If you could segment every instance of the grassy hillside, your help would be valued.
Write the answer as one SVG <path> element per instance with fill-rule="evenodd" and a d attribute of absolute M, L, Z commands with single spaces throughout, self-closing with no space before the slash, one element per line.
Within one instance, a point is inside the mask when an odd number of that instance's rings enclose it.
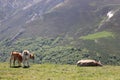
<path fill-rule="evenodd" d="M 9 67 L 8 63 L 0 63 L 0 80 L 120 80 L 120 75 L 119 77 L 120 71 L 119 72 L 120 68 L 119 66 L 111 66 L 95 67 L 78 67 L 75 65 L 65 65 L 49 64 L 32 64 L 30 68 L 9 68 Z"/>
<path fill-rule="evenodd" d="M 48 10 L 47 6 L 49 6 L 50 5 L 44 3 L 48 0 L 40 0 L 45 4 L 42 4 L 41 2 L 34 5 L 30 7 L 26 10 L 17 10 L 13 16 L 11 16 L 4 21 L 0 23 L 0 62 L 6 62 L 9 57 L 10 52 L 13 51 L 17 51 L 21 52 L 25 49 L 27 49 L 31 52 L 33 52 L 36 56 L 35 63 L 46 63 L 67 64 L 76 64 L 77 61 L 81 59 L 91 59 L 100 60 L 103 64 L 108 65 L 106 64 L 113 65 L 120 65 L 120 34 L 120 21 L 120 9 L 120 1 L 118 0 L 113 1 L 111 0 L 103 0 L 105 1 L 97 0 L 99 1 L 93 0 L 58 0 L 52 1 L 54 0 L 49 0 L 54 2 L 57 1 L 65 1 L 58 6 L 57 6 L 52 9 Z M 107 14 L 109 12 L 111 11 L 115 14 L 109 20 Z M 0 18 L 4 17 L 3 16 L 0 12 Z M 44 11 L 46 13 L 44 13 L 40 11 Z M 45 7 L 44 5 L 46 5 L 46 9 Z"/>
<path fill-rule="evenodd" d="M 12 51 L 17 51 L 21 52 L 25 49 L 27 49 L 31 52 L 35 54 L 35 63 L 47 63 L 64 64 L 76 64 L 77 61 L 81 59 L 94 59 L 98 61 L 100 60 L 104 65 L 108 65 L 106 64 L 113 65 L 120 65 L 119 49 L 119 46 L 120 44 L 118 43 L 120 39 L 117 39 L 117 42 L 115 38 L 117 37 L 109 37 L 109 35 L 111 36 L 112 34 L 108 32 L 108 36 L 106 37 L 102 37 L 102 39 L 95 36 L 95 35 L 99 35 L 104 36 L 103 34 L 107 33 L 105 32 L 101 32 L 92 35 L 95 40 L 94 39 L 92 40 L 86 39 L 88 40 L 83 40 L 79 39 L 77 42 L 77 40 L 73 40 L 73 38 L 68 36 L 66 37 L 58 36 L 60 37 L 52 38 L 44 38 L 40 37 L 35 38 L 19 39 L 13 42 L 10 42 L 12 41 L 8 39 L 1 42 L 0 43 L 0 50 L 1 48 L 0 57 L 1 57 L 0 60 L 2 62 L 6 62 L 9 58 L 11 50 Z M 85 36 L 88 38 L 90 37 Z M 118 47 L 116 47 L 117 45 Z"/>
<path fill-rule="evenodd" d="M 80 37 L 80 39 L 89 40 L 93 40 L 103 38 L 110 37 L 114 37 L 113 33 L 112 32 L 102 31 L 103 32 L 99 32 L 94 34 L 88 34 L 90 35 Z"/>

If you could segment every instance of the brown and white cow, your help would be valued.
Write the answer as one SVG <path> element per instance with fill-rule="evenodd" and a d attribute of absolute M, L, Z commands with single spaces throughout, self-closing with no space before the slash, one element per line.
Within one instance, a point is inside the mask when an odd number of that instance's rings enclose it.
<path fill-rule="evenodd" d="M 15 52 L 11 52 L 10 57 L 10 68 L 12 66 L 12 62 L 14 67 L 15 67 L 15 63 L 16 59 L 18 62 L 18 66 L 21 66 L 22 61 L 22 57 L 21 53 L 17 52 L 13 51 Z"/>
<path fill-rule="evenodd" d="M 23 65 L 25 67 L 29 67 L 30 66 L 29 63 L 29 59 L 33 59 L 34 61 L 34 54 L 30 53 L 28 50 L 24 50 L 22 53 Z"/>
<path fill-rule="evenodd" d="M 80 60 L 77 62 L 77 66 L 103 66 L 100 61 L 98 62 L 94 60 Z"/>
<path fill-rule="evenodd" d="M 11 66 L 12 62 L 14 67 L 15 67 L 15 61 L 18 61 L 18 68 L 19 66 L 20 68 L 22 61 L 25 68 L 25 64 L 26 60 L 28 64 L 29 64 L 28 60 L 31 59 L 35 60 L 34 59 L 34 54 L 30 53 L 29 52 L 29 56 L 25 56 L 27 55 L 26 51 L 24 54 L 17 52 L 13 51 L 15 52 L 11 52 L 10 57 L 10 68 L 12 65 Z M 23 50 L 23 52 L 24 52 L 24 51 Z"/>

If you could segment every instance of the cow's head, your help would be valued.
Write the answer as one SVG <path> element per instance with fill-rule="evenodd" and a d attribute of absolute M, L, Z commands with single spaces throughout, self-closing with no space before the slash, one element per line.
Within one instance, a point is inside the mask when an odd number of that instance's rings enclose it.
<path fill-rule="evenodd" d="M 35 55 L 31 53 L 30 55 L 30 59 L 33 59 L 34 61 Z"/>
<path fill-rule="evenodd" d="M 103 66 L 103 64 L 99 61 L 97 62 L 98 66 Z"/>
<path fill-rule="evenodd" d="M 23 53 L 24 55 L 28 55 L 29 53 L 29 51 L 28 50 L 24 50 Z"/>
<path fill-rule="evenodd" d="M 33 61 L 34 64 L 35 55 L 31 53 L 30 55 L 30 59 L 34 60 Z"/>

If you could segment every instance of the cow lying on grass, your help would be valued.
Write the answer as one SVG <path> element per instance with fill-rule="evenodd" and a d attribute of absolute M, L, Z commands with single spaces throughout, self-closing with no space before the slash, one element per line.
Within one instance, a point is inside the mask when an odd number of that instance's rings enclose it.
<path fill-rule="evenodd" d="M 18 61 L 18 67 L 20 67 L 22 62 L 23 62 L 24 67 L 28 67 L 30 66 L 28 61 L 30 60 L 28 59 L 33 59 L 34 61 L 34 54 L 30 53 L 28 55 L 28 51 L 27 54 L 25 51 L 27 50 L 23 51 L 23 53 L 15 52 L 11 52 L 10 57 L 10 68 L 12 65 L 11 64 L 13 63 L 13 67 L 15 67 L 15 62 Z M 28 65 L 26 66 L 25 63 L 26 61 Z"/>
<path fill-rule="evenodd" d="M 81 60 L 77 62 L 77 66 L 103 66 L 100 61 L 98 62 L 94 60 Z"/>

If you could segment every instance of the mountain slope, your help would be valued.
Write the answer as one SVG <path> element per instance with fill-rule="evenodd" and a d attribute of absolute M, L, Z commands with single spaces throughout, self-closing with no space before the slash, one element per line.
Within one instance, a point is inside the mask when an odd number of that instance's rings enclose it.
<path fill-rule="evenodd" d="M 7 57 L 1 58 L 1 61 L 6 61 L 4 60 L 8 57 L 8 53 L 13 50 L 17 50 L 21 51 L 24 49 L 28 49 L 34 52 L 37 56 L 36 64 L 37 63 L 43 63 L 48 61 L 51 62 L 56 63 L 60 63 L 75 64 L 76 61 L 80 59 L 88 58 L 92 58 L 97 60 L 101 60 L 104 64 L 115 64 L 119 65 L 120 57 L 119 59 L 120 51 L 119 49 L 120 45 L 120 38 L 119 33 L 120 35 L 120 29 L 119 24 L 120 26 L 119 18 L 120 14 L 120 1 L 118 0 L 103 0 L 105 1 L 99 0 L 46 0 L 28 0 L 24 1 L 24 0 L 19 1 L 15 0 L 0 0 L 0 33 L 0 39 L 1 55 L 5 55 Z M 8 51 L 5 50 L 7 49 Z M 73 58 L 68 58 L 71 57 Z"/>
<path fill-rule="evenodd" d="M 106 0 L 106 4 L 103 2 L 92 0 L 84 0 L 86 1 L 80 0 L 82 1 L 77 0 L 71 1 L 73 0 L 55 0 L 57 1 L 49 0 L 38 0 L 38 2 L 32 1 L 28 3 L 28 1 L 24 2 L 24 5 L 19 5 L 19 8 L 12 12 L 10 12 L 14 15 L 9 16 L 8 14 L 9 17 L 1 22 L 1 28 L 0 32 L 2 36 L 1 35 L 1 39 L 4 39 L 4 37 L 8 38 L 12 38 L 13 35 L 17 34 L 17 32 L 19 32 L 23 31 L 23 36 L 26 37 L 33 35 L 34 36 L 56 36 L 62 33 L 71 33 L 71 29 L 72 31 L 72 35 L 78 35 L 82 34 L 83 35 L 88 34 L 94 32 L 95 28 L 97 29 L 97 25 L 99 28 L 100 26 L 96 24 L 99 24 L 101 20 L 102 22 L 102 17 L 103 17 L 107 16 L 107 12 L 110 11 L 115 8 L 116 9 L 118 9 L 118 5 L 117 4 L 113 6 L 109 6 L 109 1 Z M 108 6 L 102 7 L 102 9 L 101 10 L 101 6 L 108 4 Z M 114 3 L 118 1 L 117 0 L 115 1 L 110 1 Z M 15 31 L 16 29 L 16 32 L 13 32 L 13 30 Z M 101 24 L 105 24 L 103 23 L 101 22 Z M 10 35 L 12 36 L 8 36 L 8 34 Z M 19 2 L 18 2 L 19 4 L 21 3 Z M 105 22 L 104 19 L 103 22 Z M 8 13 L 7 11 L 6 13 Z M 32 29 L 32 33 L 31 31 Z M 11 33 L 12 32 L 14 33 Z M 75 33 L 76 31 L 76 34 Z"/>

